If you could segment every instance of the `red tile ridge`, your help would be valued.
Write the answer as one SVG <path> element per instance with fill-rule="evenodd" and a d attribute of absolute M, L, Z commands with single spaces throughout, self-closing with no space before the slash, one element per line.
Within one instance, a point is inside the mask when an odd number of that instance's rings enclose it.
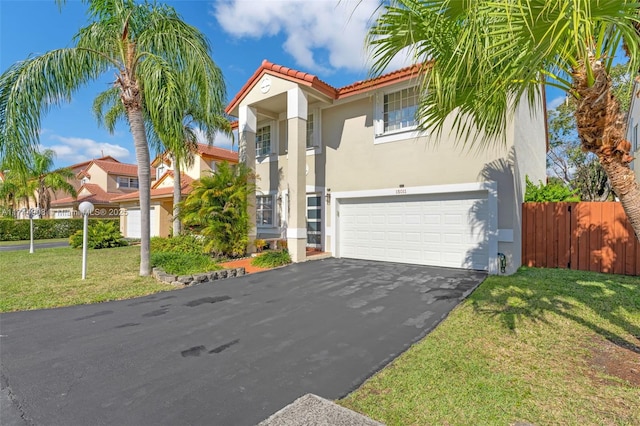
<path fill-rule="evenodd" d="M 365 92 L 377 88 L 382 87 L 402 81 L 418 77 L 422 73 L 431 66 L 431 62 L 416 64 L 369 79 L 353 83 L 349 85 L 337 89 L 337 99 L 339 99 Z"/>

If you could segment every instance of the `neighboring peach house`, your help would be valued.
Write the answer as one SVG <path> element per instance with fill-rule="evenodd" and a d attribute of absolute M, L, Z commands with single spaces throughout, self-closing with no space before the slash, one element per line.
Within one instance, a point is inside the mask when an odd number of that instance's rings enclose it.
<path fill-rule="evenodd" d="M 77 199 L 69 196 L 52 201 L 51 206 L 51 217 L 56 218 L 78 217 L 78 205 L 84 201 L 91 201 L 95 208 L 93 217 L 112 217 L 116 218 L 120 216 L 119 204 L 111 202 L 114 198 L 138 191 L 138 167 L 133 164 L 122 163 L 112 157 L 105 157 L 72 166 L 73 171 L 80 169 L 76 174 L 77 183 L 73 183 L 77 188 Z"/>
<path fill-rule="evenodd" d="M 150 235 L 166 237 L 170 235 L 172 230 L 174 170 L 172 157 L 166 153 L 157 157 L 151 164 L 155 169 L 156 181 L 151 188 L 151 202 Z M 181 172 L 181 195 L 186 196 L 191 190 L 191 183 L 195 180 L 206 174 L 215 172 L 218 163 L 225 161 L 234 164 L 238 164 L 238 156 L 237 152 L 204 144 L 198 144 L 197 151 L 194 156 L 193 164 Z M 121 215 L 120 225 L 123 236 L 130 238 L 140 238 L 140 220 L 139 191 L 113 198 L 112 203 L 119 203 Z"/>
<path fill-rule="evenodd" d="M 630 107 L 627 119 L 627 139 L 631 144 L 631 155 L 636 159 L 631 162 L 631 167 L 635 173 L 636 179 L 640 184 L 640 166 L 638 162 L 640 157 L 640 132 L 639 128 L 640 120 L 640 84 L 637 79 L 634 83 L 632 94 Z"/>
<path fill-rule="evenodd" d="M 418 132 L 415 116 L 419 94 L 419 74 L 428 70 L 428 65 L 417 65 L 341 88 L 334 88 L 314 75 L 271 63 L 265 60 L 228 105 L 226 113 L 238 119 L 240 159 L 254 169 L 259 177 L 255 197 L 251 199 L 256 225 L 249 238 L 286 239 L 294 262 L 304 261 L 308 249 L 323 251 L 338 257 L 483 270 L 500 274 L 500 260 L 505 257 L 507 273 L 513 273 L 521 264 L 521 205 L 524 199 L 525 175 L 535 182 L 546 178 L 546 113 L 543 99 L 539 99 L 533 111 L 526 101 L 522 102 L 505 129 L 506 140 L 481 149 L 465 150 L 465 143 L 446 128 L 438 135 Z M 453 116 L 445 124 L 452 126 Z"/>

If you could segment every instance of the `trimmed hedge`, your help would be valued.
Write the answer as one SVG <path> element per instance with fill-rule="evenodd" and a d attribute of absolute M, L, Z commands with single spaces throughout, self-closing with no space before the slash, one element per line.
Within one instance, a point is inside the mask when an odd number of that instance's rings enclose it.
<path fill-rule="evenodd" d="M 34 239 L 68 238 L 77 231 L 83 228 L 83 218 L 72 218 L 70 219 L 34 219 Z M 9 241 L 30 240 L 30 231 L 29 220 L 21 219 L 0 219 L 0 241 Z M 119 229 L 120 219 L 97 219 L 89 218 L 90 223 L 96 221 L 114 222 Z"/>

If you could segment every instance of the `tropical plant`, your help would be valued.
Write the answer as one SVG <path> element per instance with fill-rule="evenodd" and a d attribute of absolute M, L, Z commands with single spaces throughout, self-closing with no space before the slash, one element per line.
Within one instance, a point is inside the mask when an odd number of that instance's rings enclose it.
<path fill-rule="evenodd" d="M 178 275 L 187 275 L 196 273 L 212 271 L 222 268 L 207 255 L 201 254 L 173 252 L 154 252 L 151 257 L 153 267 L 159 267 L 168 273 Z"/>
<path fill-rule="evenodd" d="M 576 121 L 581 147 L 597 156 L 622 204 L 636 235 L 640 241 L 640 188 L 629 165 L 633 158 L 629 155 L 630 143 L 624 139 L 624 117 L 620 112 L 619 102 L 611 90 L 610 71 L 621 43 L 625 45 L 629 56 L 628 71 L 636 76 L 640 63 L 640 16 L 637 2 L 629 0 L 478 0 L 465 2 L 449 0 L 433 1 L 393 0 L 384 4 L 384 9 L 370 30 L 367 41 L 373 52 L 373 74 L 381 73 L 395 56 L 408 49 L 416 62 L 429 63 L 429 70 L 425 73 L 417 115 L 421 127 L 442 132 L 446 118 L 456 111 L 452 129 L 464 142 L 481 147 L 495 140 L 504 141 L 505 130 L 515 108 L 523 101 L 536 106 L 542 96 L 541 83 L 560 89 L 576 101 Z"/>
<path fill-rule="evenodd" d="M 151 249 L 152 253 L 157 252 L 176 252 L 181 253 L 202 254 L 206 252 L 205 245 L 206 247 L 206 238 L 200 236 L 186 234 L 175 236 L 165 238 L 156 236 L 151 238 Z"/>
<path fill-rule="evenodd" d="M 138 170 L 141 216 L 141 242 L 140 275 L 150 275 L 150 158 L 146 127 L 150 124 L 161 140 L 181 140 L 183 133 L 182 117 L 190 95 L 196 92 L 201 99 L 209 99 L 207 106 L 216 109 L 224 100 L 225 92 L 221 72 L 209 55 L 209 43 L 200 31 L 184 22 L 172 7 L 156 3 L 138 3 L 133 0 L 82 0 L 88 7 L 90 23 L 76 34 L 73 47 L 54 50 L 38 56 L 32 56 L 12 66 L 0 76 L 0 157 L 20 168 L 38 146 L 41 114 L 53 106 L 69 100 L 78 88 L 110 71 L 116 73 L 113 87 L 100 95 L 97 103 L 111 105 L 120 104 L 120 108 L 111 109 L 101 118 L 111 131 L 123 111 L 133 137 Z M 188 76 L 190 91 L 183 90 L 184 76 Z M 66 0 L 55 0 L 61 5 Z"/>
<path fill-rule="evenodd" d="M 55 152 L 49 148 L 43 151 L 34 153 L 32 164 L 29 169 L 31 180 L 34 184 L 35 190 L 38 195 L 37 201 L 39 210 L 44 213 L 43 216 L 47 216 L 50 208 L 52 191 L 62 190 L 75 198 L 77 195 L 75 188 L 68 181 L 75 176 L 72 170 L 67 168 L 54 169 L 54 162 Z"/>
<path fill-rule="evenodd" d="M 568 186 L 558 179 L 550 179 L 549 183 L 545 184 L 541 182 L 537 185 L 530 181 L 527 175 L 524 202 L 576 202 L 580 201 L 580 197 L 575 194 Z"/>
<path fill-rule="evenodd" d="M 182 231 L 182 223 L 180 215 L 182 196 L 181 171 L 183 167 L 187 168 L 193 166 L 194 156 L 198 148 L 198 140 L 196 130 L 196 126 L 203 132 L 206 139 L 211 145 L 214 141 L 215 135 L 218 130 L 228 135 L 232 136 L 230 122 L 222 116 L 223 111 L 216 111 L 206 105 L 196 106 L 198 100 L 196 96 L 189 98 L 192 102 L 183 117 L 184 131 L 183 139 L 174 141 L 167 140 L 163 141 L 163 145 L 168 149 L 173 161 L 174 169 L 173 208 L 173 235 L 179 235 Z"/>
<path fill-rule="evenodd" d="M 288 264 L 292 262 L 289 252 L 286 250 L 278 250 L 276 251 L 269 251 L 259 255 L 252 259 L 251 264 L 253 266 L 264 268 L 271 268 L 281 266 Z"/>
<path fill-rule="evenodd" d="M 99 249 L 125 246 L 129 244 L 123 237 L 116 222 L 112 221 L 95 221 L 88 227 L 87 238 L 87 247 L 93 249 Z M 82 247 L 83 243 L 83 231 L 78 229 L 69 239 L 70 247 L 77 248 Z"/>
<path fill-rule="evenodd" d="M 217 172 L 193 182 L 193 190 L 181 204 L 183 221 L 184 225 L 193 227 L 208 239 L 206 248 L 216 256 L 236 257 L 245 254 L 248 243 L 248 232 L 251 226 L 249 218 L 247 196 L 255 190 L 253 171 L 245 164 L 231 165 L 225 161 L 218 165 Z"/>

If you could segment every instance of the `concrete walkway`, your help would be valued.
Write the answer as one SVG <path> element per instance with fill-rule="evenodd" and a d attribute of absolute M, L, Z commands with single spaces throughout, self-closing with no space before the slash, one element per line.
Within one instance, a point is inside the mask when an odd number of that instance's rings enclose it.
<path fill-rule="evenodd" d="M 331 400 L 342 398 L 437 325 L 440 320 L 486 277 L 484 273 L 388 263 L 338 259 L 325 259 L 132 300 L 48 310 L 0 314 L 0 370 L 3 393 L 0 424 L 71 425 L 255 425 L 305 394 L 312 393 Z"/>

